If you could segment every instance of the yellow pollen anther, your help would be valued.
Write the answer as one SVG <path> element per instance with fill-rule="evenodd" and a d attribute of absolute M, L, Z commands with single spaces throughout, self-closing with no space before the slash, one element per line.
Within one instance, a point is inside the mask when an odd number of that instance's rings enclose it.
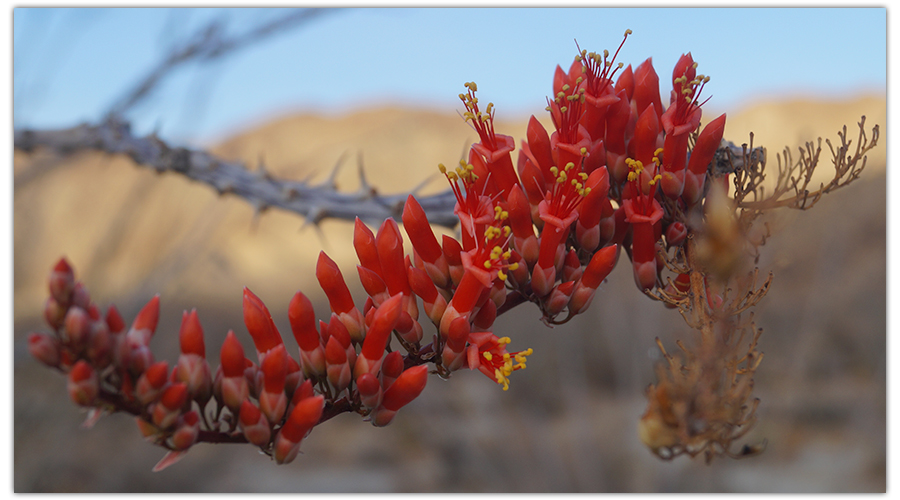
<path fill-rule="evenodd" d="M 440 172 L 445 175 L 447 171 L 445 166 L 441 163 L 439 163 L 438 167 Z"/>
<path fill-rule="evenodd" d="M 498 273 L 498 278 L 502 281 L 506 281 L 507 279 L 507 275 L 501 270 L 499 270 Z"/>
<path fill-rule="evenodd" d="M 489 259 L 484 262 L 484 266 L 486 269 L 490 269 L 492 266 L 492 265 Z"/>
<path fill-rule="evenodd" d="M 511 271 L 515 271 L 519 268 L 519 264 L 520 263 L 517 262 L 509 264 L 508 269 Z"/>
<path fill-rule="evenodd" d="M 498 338 L 498 343 L 501 344 L 509 344 L 511 341 L 512 340 L 508 337 L 503 337 L 499 339 Z"/>
<path fill-rule="evenodd" d="M 493 357 L 491 353 L 486 351 L 486 352 L 483 353 L 483 357 L 487 360 L 489 361 L 492 360 L 492 356 Z"/>
<path fill-rule="evenodd" d="M 625 34 L 626 36 L 631 34 L 633 33 L 631 29 L 626 29 Z"/>

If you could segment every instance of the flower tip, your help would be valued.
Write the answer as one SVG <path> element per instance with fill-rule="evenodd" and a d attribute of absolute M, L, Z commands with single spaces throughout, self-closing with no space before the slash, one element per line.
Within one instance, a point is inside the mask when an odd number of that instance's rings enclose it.
<path fill-rule="evenodd" d="M 159 307 L 160 295 L 156 294 L 141 310 L 136 317 L 133 323 L 132 328 L 136 330 L 149 330 L 151 333 L 155 331 L 158 323 L 159 313 Z"/>
<path fill-rule="evenodd" d="M 74 273 L 72 268 L 65 257 L 61 257 L 52 270 L 56 272 L 67 273 Z"/>

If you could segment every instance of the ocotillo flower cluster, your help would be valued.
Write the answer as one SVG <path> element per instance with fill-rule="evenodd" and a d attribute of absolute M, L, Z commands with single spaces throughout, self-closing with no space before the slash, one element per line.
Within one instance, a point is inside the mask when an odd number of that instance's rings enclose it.
<path fill-rule="evenodd" d="M 215 371 L 209 365 L 197 311 L 185 312 L 180 331 L 181 355 L 174 367 L 155 359 L 149 347 L 159 316 L 159 297 L 153 297 L 128 327 L 113 305 L 102 315 L 64 259 L 53 268 L 45 316 L 55 334 L 31 334 L 29 349 L 43 363 L 67 373 L 71 399 L 95 412 L 124 411 L 135 415 L 142 435 L 171 452 L 158 467 L 171 464 L 196 442 L 250 442 L 282 464 L 295 459 L 303 440 L 315 426 L 344 411 L 359 412 L 377 426 L 385 426 L 424 389 L 429 370 L 445 379 L 458 369 L 478 370 L 506 390 L 513 372 L 525 368 L 531 349 L 508 351 L 512 338 L 494 330 L 496 316 L 526 301 L 538 305 L 545 323 L 558 324 L 586 311 L 623 248 L 632 261 L 635 280 L 641 291 L 661 285 L 659 251 L 685 241 L 687 212 L 700 209 L 707 169 L 724 132 L 724 114 L 698 133 L 701 117 L 700 94 L 708 78 L 698 74 L 690 53 L 681 57 L 674 70 L 668 108 L 662 106 L 658 77 L 649 58 L 635 69 L 616 62 L 616 54 L 580 51 L 567 72 L 557 65 L 547 109 L 555 128 L 550 134 L 533 115 L 514 161 L 515 139 L 494 131 L 494 105 L 480 106 L 475 82 L 465 84 L 463 116 L 480 137 L 456 168 L 439 167 L 455 195 L 460 236 L 436 236 L 420 203 L 410 194 L 402 214 L 403 227 L 389 218 L 375 232 L 357 219 L 353 238 L 359 279 L 368 296 L 356 302 L 338 265 L 322 251 L 314 272 L 329 302 L 330 314 L 319 320 L 310 299 L 299 291 L 290 301 L 287 314 L 299 352 L 289 352 L 265 304 L 246 287 L 243 293 L 244 321 L 257 355 L 248 357 L 233 331 L 227 332 Z M 414 251 L 404 253 L 404 231 Z"/>

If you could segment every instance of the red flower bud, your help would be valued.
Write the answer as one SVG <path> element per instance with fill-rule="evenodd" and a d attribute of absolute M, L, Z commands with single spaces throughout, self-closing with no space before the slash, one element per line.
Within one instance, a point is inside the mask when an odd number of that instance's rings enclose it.
<path fill-rule="evenodd" d="M 199 435 L 199 415 L 194 409 L 178 418 L 175 430 L 171 438 L 172 446 L 175 450 L 185 450 L 189 448 L 196 442 Z"/>
<path fill-rule="evenodd" d="M 74 285 L 74 272 L 65 258 L 61 258 L 54 267 L 51 272 L 48 280 L 50 296 L 60 304 L 66 304 L 70 303 L 71 295 Z"/>
<path fill-rule="evenodd" d="M 107 311 L 106 317 L 105 319 L 111 333 L 116 334 L 123 332 L 125 329 L 126 325 L 120 313 L 114 305 L 110 305 Z"/>
<path fill-rule="evenodd" d="M 239 416 L 241 428 L 244 435 L 250 443 L 260 447 L 264 447 L 269 443 L 271 436 L 271 424 L 257 407 L 249 400 L 249 399 L 245 399 L 242 403 Z"/>
<path fill-rule="evenodd" d="M 244 322 L 253 340 L 258 354 L 263 354 L 267 352 L 271 349 L 283 343 L 280 335 L 268 310 L 262 301 L 245 286 L 243 294 L 243 304 Z"/>
<path fill-rule="evenodd" d="M 158 401 L 153 407 L 151 414 L 153 424 L 162 429 L 168 428 L 175 424 L 187 400 L 188 394 L 186 385 L 182 383 L 175 383 L 168 386 L 162 393 Z"/>
<path fill-rule="evenodd" d="M 140 310 L 133 323 L 131 329 L 138 331 L 149 331 L 149 335 L 147 335 L 147 339 L 149 342 L 149 337 L 154 333 L 157 327 L 159 315 L 159 295 L 157 294 Z"/>
<path fill-rule="evenodd" d="M 292 461 L 297 455 L 301 441 L 310 430 L 319 422 L 324 406 L 324 396 L 315 396 L 314 397 L 302 400 L 295 406 L 288 419 L 276 437 L 274 451 L 274 458 L 279 465 Z"/>
<path fill-rule="evenodd" d="M 167 361 L 162 361 L 151 364 L 148 368 L 138 379 L 135 386 L 135 396 L 142 404 L 146 405 L 154 401 L 161 393 L 167 381 L 169 373 Z"/>
<path fill-rule="evenodd" d="M 31 355 L 41 362 L 50 367 L 58 367 L 60 363 L 60 352 L 61 346 L 57 337 L 42 333 L 29 333 L 27 337 L 28 348 Z"/>
<path fill-rule="evenodd" d="M 319 255 L 316 268 L 316 276 L 329 301 L 332 311 L 338 313 L 345 313 L 355 308 L 354 302 L 340 270 L 336 263 L 322 251 Z"/>
<path fill-rule="evenodd" d="M 374 413 L 373 418 L 373 424 L 377 426 L 383 426 L 389 424 L 397 411 L 417 397 L 422 391 L 426 385 L 428 370 L 426 365 L 418 365 L 403 372 L 397 379 L 384 393 L 381 404 Z"/>
<path fill-rule="evenodd" d="M 92 406 L 96 399 L 99 392 L 99 381 L 98 376 L 93 367 L 84 360 L 79 360 L 73 367 L 68 376 L 67 390 L 71 399 L 77 404 L 81 406 Z"/>
<path fill-rule="evenodd" d="M 45 301 L 44 314 L 45 321 L 55 330 L 58 330 L 63 324 L 67 312 L 67 308 L 61 304 L 52 297 L 50 297 Z"/>
<path fill-rule="evenodd" d="M 397 224 L 392 218 L 388 218 L 382 225 L 375 238 L 375 242 L 382 271 L 381 275 L 391 295 L 402 293 L 407 295 L 411 293 L 405 270 L 403 247 L 403 240 Z"/>
<path fill-rule="evenodd" d="M 387 288 L 380 276 L 375 272 L 365 267 L 358 265 L 357 268 L 361 284 L 366 292 L 375 302 L 380 304 L 390 296 L 387 291 Z"/>
<path fill-rule="evenodd" d="M 369 408 L 375 408 L 380 404 L 382 395 L 382 388 L 376 377 L 370 373 L 365 373 L 357 378 L 356 382 L 361 401 L 363 405 Z"/>
<path fill-rule="evenodd" d="M 662 112 L 662 106 L 659 91 L 659 78 L 652 65 L 652 58 L 648 58 L 634 70 L 634 91 L 633 98 L 637 103 L 637 108 L 639 112 L 643 112 L 650 104 L 654 105 L 656 115 L 658 120 Z"/>
<path fill-rule="evenodd" d="M 205 358 L 205 347 L 202 327 L 195 308 L 190 313 L 184 312 L 179 334 L 180 347 L 183 354 L 195 354 L 201 358 Z"/>
<path fill-rule="evenodd" d="M 358 377 L 362 372 L 360 362 L 364 359 L 368 360 L 364 371 L 370 371 L 372 364 L 380 360 L 383 355 L 391 334 L 400 317 L 403 295 L 396 294 L 382 304 L 375 313 L 373 323 L 369 329 L 361 349 L 361 355 L 357 360 L 355 372 Z"/>
<path fill-rule="evenodd" d="M 349 385 L 351 378 L 351 372 L 350 365 L 347 358 L 347 351 L 335 337 L 331 337 L 328 341 L 325 350 L 325 357 L 327 377 L 329 381 L 338 393 L 344 389 Z"/>

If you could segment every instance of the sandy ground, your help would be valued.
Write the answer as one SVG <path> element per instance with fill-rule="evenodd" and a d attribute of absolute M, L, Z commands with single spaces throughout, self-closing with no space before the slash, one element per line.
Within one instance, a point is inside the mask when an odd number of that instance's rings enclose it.
<path fill-rule="evenodd" d="M 513 332 L 516 345 L 535 348 L 527 370 L 516 373 L 507 393 L 478 373 L 459 373 L 446 383 L 436 379 L 388 428 L 378 429 L 345 414 L 316 429 L 304 443 L 304 455 L 280 468 L 248 446 L 198 445 L 182 462 L 159 474 L 149 471 L 164 452 L 141 441 L 132 418 L 120 415 L 104 418 L 89 432 L 79 428 L 84 415 L 67 399 L 63 377 L 41 367 L 26 353 L 25 334 L 43 328 L 41 314 L 49 268 L 61 255 L 67 256 L 99 305 L 114 302 L 129 320 L 154 293 L 162 293 L 162 320 L 152 345 L 158 358 L 175 361 L 181 311 L 196 306 L 205 329 L 208 352 L 216 354 L 229 327 L 250 345 L 241 317 L 241 288 L 247 285 L 267 303 L 281 331 L 288 332 L 286 305 L 296 289 L 309 293 L 321 314 L 328 307 L 312 276 L 316 256 L 322 247 L 343 267 L 345 275 L 355 275 L 350 222 L 325 221 L 319 233 L 295 215 L 272 211 L 256 218 L 247 203 L 174 175 L 160 175 L 134 166 L 127 158 L 88 153 L 62 161 L 41 153 L 15 156 L 14 243 L 14 487 L 16 492 L 293 492 L 514 492 L 875 492 L 886 490 L 886 222 L 885 145 L 873 152 L 861 181 L 829 196 L 810 212 L 778 214 L 771 222 L 778 231 L 764 248 L 760 269 L 776 273 L 773 289 L 757 311 L 765 359 L 757 377 L 756 393 L 762 400 L 759 423 L 747 441 L 769 440 L 767 452 L 742 461 L 660 460 L 641 446 L 635 425 L 644 407 L 642 389 L 653 380 L 656 335 L 669 345 L 688 334 L 679 316 L 640 296 L 625 265 L 615 270 L 587 314 L 564 326 L 549 330 L 537 322 L 538 312 L 527 305 L 498 320 L 497 331 Z M 347 167 L 338 178 L 342 191 L 356 189 L 356 157 L 361 153 L 370 182 L 387 193 L 410 190 L 434 174 L 439 161 L 452 166 L 475 135 L 454 114 L 383 108 L 341 117 L 294 116 L 281 118 L 216 145 L 216 154 L 256 164 L 261 154 L 270 172 L 282 177 L 323 179 L 344 153 Z M 753 129 L 756 143 L 769 146 L 770 154 L 820 136 L 834 139 L 844 123 L 854 139 L 860 114 L 885 128 L 884 96 L 836 102 L 768 102 L 729 115 L 725 137 L 741 144 Z M 523 138 L 526 119 L 498 124 L 498 130 Z M 423 191 L 445 189 L 436 175 Z"/>

